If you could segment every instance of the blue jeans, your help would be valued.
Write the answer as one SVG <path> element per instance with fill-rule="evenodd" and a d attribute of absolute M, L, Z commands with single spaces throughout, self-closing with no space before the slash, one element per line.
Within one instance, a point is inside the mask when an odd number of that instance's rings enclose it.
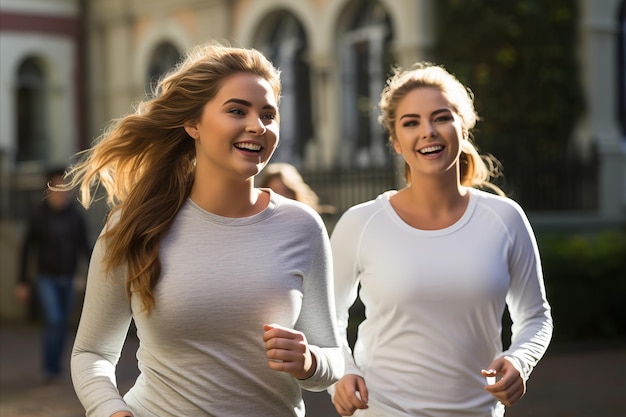
<path fill-rule="evenodd" d="M 74 297 L 73 276 L 69 275 L 52 276 L 48 275 L 40 275 L 37 279 L 37 288 L 40 301 L 44 324 L 43 335 L 43 358 L 44 376 L 48 378 L 59 376 L 62 372 L 62 366 L 63 352 L 68 332 L 69 322 L 73 307 Z"/>

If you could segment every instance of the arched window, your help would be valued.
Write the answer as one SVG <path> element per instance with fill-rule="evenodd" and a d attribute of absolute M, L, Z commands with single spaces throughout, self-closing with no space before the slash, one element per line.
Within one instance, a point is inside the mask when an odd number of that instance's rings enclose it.
<path fill-rule="evenodd" d="M 341 87 L 342 113 L 341 117 L 342 129 L 340 143 L 340 162 L 342 166 L 370 167 L 390 165 L 392 160 L 386 145 L 387 137 L 377 120 L 378 112 L 377 103 L 390 67 L 394 60 L 390 53 L 390 45 L 393 35 L 390 18 L 384 7 L 377 0 L 360 0 L 354 2 L 348 14 L 344 32 L 340 37 L 339 52 L 341 68 Z"/>
<path fill-rule="evenodd" d="M 267 35 L 263 37 L 264 45 L 259 47 L 281 72 L 282 87 L 280 108 L 281 118 L 281 142 L 272 160 L 290 162 L 299 168 L 305 156 L 306 144 L 313 136 L 310 69 L 307 59 L 308 43 L 303 27 L 300 23 L 291 13 L 284 11 L 277 11 L 268 20 L 265 28 Z"/>
<path fill-rule="evenodd" d="M 31 161 L 43 161 L 47 160 L 48 146 L 46 96 L 46 78 L 40 62 L 37 58 L 31 57 L 24 60 L 18 69 L 17 80 L 16 108 L 17 124 L 17 151 L 16 162 Z"/>
<path fill-rule="evenodd" d="M 152 94 L 160 78 L 170 70 L 179 62 L 181 55 L 177 48 L 171 42 L 161 42 L 155 49 L 150 60 L 147 77 L 148 83 L 147 87 L 149 94 Z"/>

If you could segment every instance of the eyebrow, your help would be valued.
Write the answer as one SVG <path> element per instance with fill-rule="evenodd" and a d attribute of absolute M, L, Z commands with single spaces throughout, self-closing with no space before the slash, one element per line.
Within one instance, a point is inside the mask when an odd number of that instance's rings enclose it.
<path fill-rule="evenodd" d="M 431 114 L 431 116 L 435 116 L 441 113 L 450 112 L 451 112 L 451 110 L 447 108 L 443 108 L 433 111 Z M 417 114 L 409 113 L 401 116 L 399 119 L 400 120 L 404 118 L 421 118 L 421 116 Z"/>
<path fill-rule="evenodd" d="M 249 101 L 241 99 L 236 98 L 232 98 L 227 100 L 222 104 L 225 105 L 230 103 L 234 103 L 242 105 L 248 107 L 252 107 L 252 103 Z M 270 104 L 267 104 L 262 108 L 265 109 L 277 111 L 276 107 Z"/>

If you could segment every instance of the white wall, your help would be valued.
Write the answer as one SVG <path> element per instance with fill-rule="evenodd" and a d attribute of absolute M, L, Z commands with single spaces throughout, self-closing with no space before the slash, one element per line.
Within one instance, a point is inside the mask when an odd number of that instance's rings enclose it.
<path fill-rule="evenodd" d="M 78 0 L 2 0 L 1 9 L 6 12 L 19 13 L 24 13 L 51 16 L 73 16 L 77 14 L 78 10 Z"/>
<path fill-rule="evenodd" d="M 0 32 L 0 49 L 1 53 L 0 66 L 0 142 L 0 149 L 13 156 L 17 148 L 16 140 L 17 136 L 15 106 L 15 96 L 17 89 L 17 77 L 20 64 L 29 57 L 38 57 L 44 64 L 44 70 L 48 85 L 47 117 L 50 148 L 49 162 L 65 162 L 76 150 L 77 139 L 76 122 L 75 84 L 74 80 L 76 59 L 75 47 L 71 40 L 60 37 L 15 32 L 15 33 Z M 9 161 L 13 160 L 9 155 Z"/>

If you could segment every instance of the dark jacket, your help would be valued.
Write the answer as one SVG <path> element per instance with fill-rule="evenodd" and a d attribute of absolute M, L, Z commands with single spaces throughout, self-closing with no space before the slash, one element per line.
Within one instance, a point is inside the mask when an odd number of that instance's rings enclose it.
<path fill-rule="evenodd" d="M 76 206 L 71 204 L 60 210 L 54 210 L 45 200 L 40 207 L 30 216 L 21 254 L 21 272 L 19 278 L 20 282 L 29 283 L 30 262 L 36 262 L 36 275 L 75 275 L 80 255 L 88 259 L 92 249 L 88 241 L 86 225 L 83 215 Z"/>

